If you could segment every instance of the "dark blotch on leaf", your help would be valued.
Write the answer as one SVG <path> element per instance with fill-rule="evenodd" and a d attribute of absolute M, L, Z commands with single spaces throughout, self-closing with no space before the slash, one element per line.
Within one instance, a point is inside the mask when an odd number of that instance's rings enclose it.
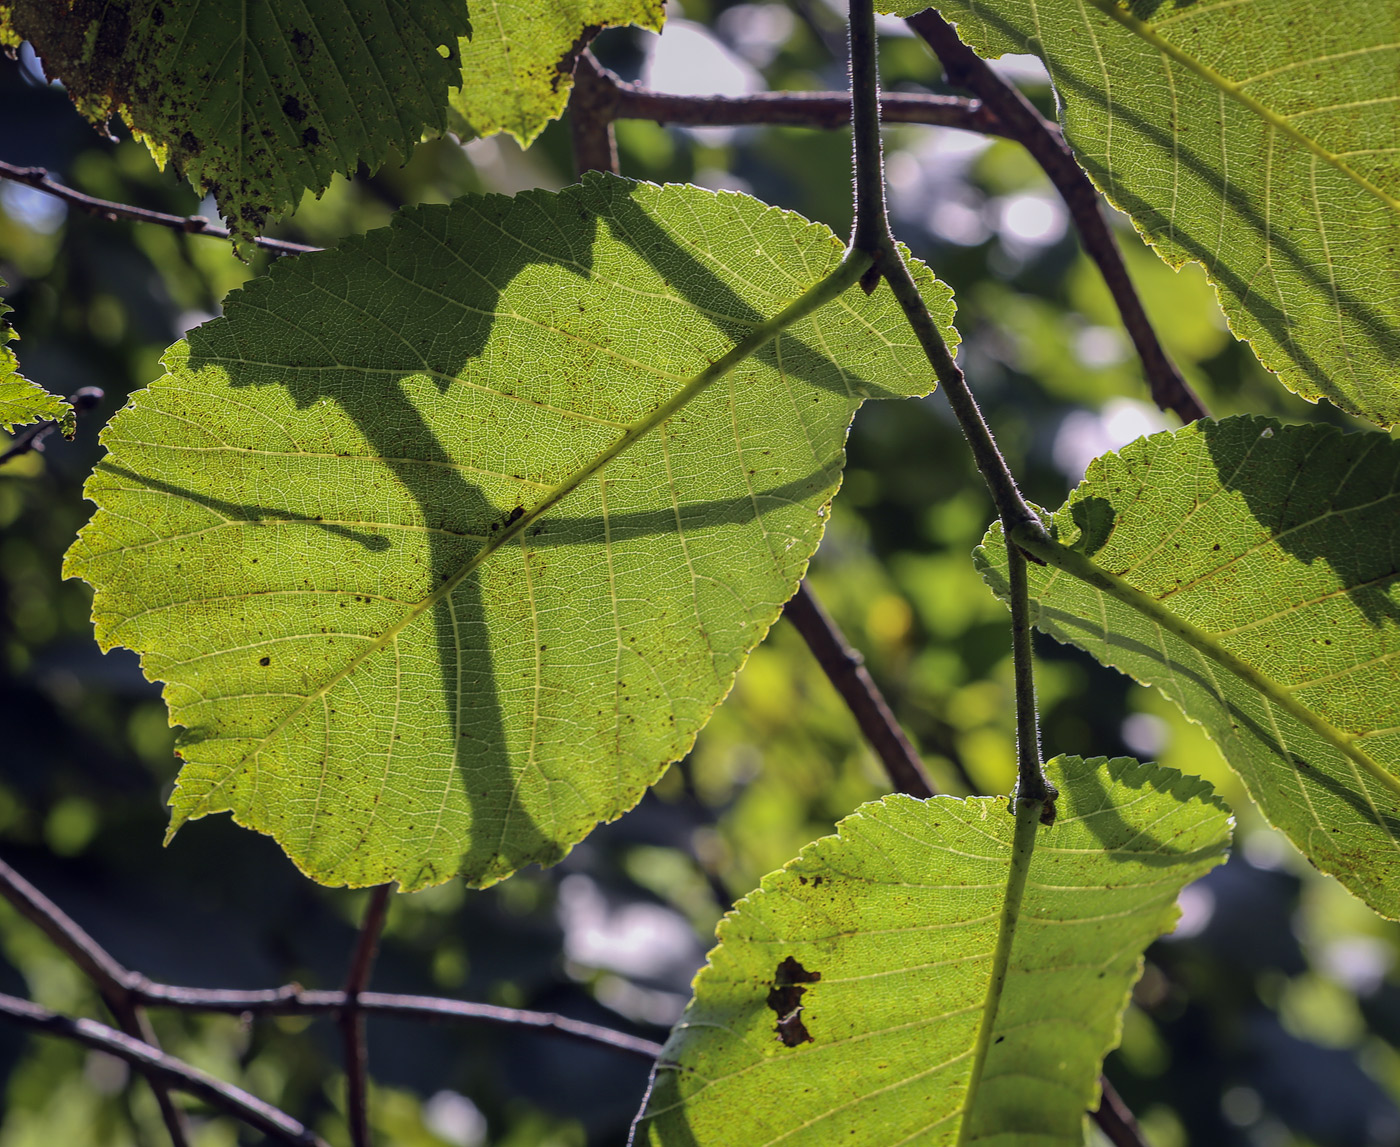
<path fill-rule="evenodd" d="M 284 100 L 282 105 L 282 109 L 285 115 L 299 123 L 305 119 L 307 114 L 296 97 L 288 95 Z"/>
<path fill-rule="evenodd" d="M 821 978 L 820 972 L 808 972 L 793 956 L 787 956 L 776 968 L 772 987 L 766 999 L 766 1004 L 779 1018 L 774 1030 L 785 1046 L 792 1047 L 814 1040 L 800 1017 L 802 1009 L 801 1000 L 807 989 L 799 985 L 819 982 Z"/>
<path fill-rule="evenodd" d="M 265 667 L 270 665 L 270 656 L 265 656 L 259 659 L 259 665 Z"/>
<path fill-rule="evenodd" d="M 308 127 L 303 132 L 301 137 L 303 145 L 308 148 L 311 148 L 319 145 L 319 134 L 316 128 L 312 127 Z"/>

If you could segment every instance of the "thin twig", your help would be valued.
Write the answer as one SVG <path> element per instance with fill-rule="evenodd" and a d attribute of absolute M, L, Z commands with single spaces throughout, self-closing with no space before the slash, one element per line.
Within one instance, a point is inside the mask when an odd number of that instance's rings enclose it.
<path fill-rule="evenodd" d="M 920 757 L 900 726 L 864 665 L 861 655 L 851 647 L 804 581 L 785 608 L 784 615 L 801 634 L 830 681 L 850 709 L 862 733 L 883 764 L 893 786 L 897 791 L 921 798 L 931 797 L 937 792 L 926 772 Z"/>
<path fill-rule="evenodd" d="M 122 1059 L 147 1075 L 159 1078 L 167 1086 L 196 1096 L 263 1133 L 271 1139 L 297 1147 L 326 1147 L 323 1141 L 298 1121 L 240 1088 L 217 1079 L 131 1036 L 89 1019 L 75 1019 L 57 1014 L 30 1002 L 0 994 L 0 1016 L 26 1027 L 51 1035 L 71 1040 Z"/>
<path fill-rule="evenodd" d="M 347 1113 L 353 1147 L 370 1147 L 367 1095 L 367 1052 L 364 1017 L 358 1001 L 369 981 L 393 888 L 392 882 L 373 888 L 352 957 L 344 991 L 344 1006 L 337 1018 L 341 1030 L 347 1081 Z"/>
<path fill-rule="evenodd" d="M 1046 119 L 1023 94 L 1003 80 L 959 38 L 954 28 L 932 8 L 909 18 L 906 23 L 928 43 L 943 65 L 949 81 L 972 92 L 998 120 L 998 132 L 1022 144 L 1042 168 L 1063 199 L 1079 233 L 1085 251 L 1098 267 L 1143 365 L 1153 401 L 1164 411 L 1170 410 L 1187 423 L 1209 415 L 1206 407 L 1182 376 L 1159 341 L 1129 275 L 1120 250 L 1102 212 L 1100 196 L 1071 151 L 1057 125 Z"/>
<path fill-rule="evenodd" d="M 1093 1114 L 1096 1124 L 1114 1147 L 1150 1147 L 1133 1114 L 1107 1077 L 1101 1075 L 1099 1081 L 1101 1092 L 1100 1106 Z"/>
<path fill-rule="evenodd" d="M 0 859 L 0 893 L 27 919 L 38 927 L 95 985 L 125 1034 L 158 1050 L 159 1046 L 146 1014 L 131 992 L 133 975 L 55 904 L 4 861 Z M 175 1104 L 161 1074 L 142 1070 L 154 1094 L 173 1147 L 187 1147 L 189 1134 L 184 1114 Z"/>
<path fill-rule="evenodd" d="M 707 96 L 683 96 L 656 92 L 620 79 L 585 51 L 576 70 L 576 88 L 570 104 L 571 113 L 580 88 L 587 92 L 591 115 L 611 120 L 634 119 L 684 126 L 790 126 L 831 130 L 851 123 L 851 100 L 845 92 L 766 92 L 743 97 Z M 882 96 L 882 115 L 886 121 L 952 127 L 985 134 L 998 134 L 1000 123 L 979 101 L 950 96 L 903 93 Z"/>
<path fill-rule="evenodd" d="M 43 452 L 46 439 L 60 428 L 57 421 L 43 421 L 27 427 L 13 437 L 9 446 L 0 456 L 0 465 L 29 452 Z M 104 392 L 98 387 L 83 387 L 66 399 L 77 416 L 94 409 L 104 396 Z"/>
<path fill-rule="evenodd" d="M 613 1029 L 555 1014 L 436 997 L 364 992 L 358 998 L 358 1008 L 365 1013 L 426 1021 L 481 1023 L 514 1028 L 525 1028 L 552 1033 L 653 1061 L 661 1051 L 661 1044 Z M 133 989 L 135 996 L 149 1007 L 168 1007 L 188 1011 L 259 1015 L 316 1015 L 337 1012 L 345 1006 L 344 992 L 307 990 L 297 985 L 258 991 L 189 988 L 148 982 Z"/>
<path fill-rule="evenodd" d="M 87 195 L 54 180 L 46 169 L 39 167 L 21 167 L 0 161 L 0 178 L 28 185 L 53 196 L 87 213 L 110 220 L 123 219 L 139 222 L 153 223 L 188 233 L 229 240 L 233 233 L 201 215 L 180 216 L 150 210 Z M 251 241 L 257 246 L 282 254 L 301 254 L 316 249 L 292 242 L 257 236 Z"/>

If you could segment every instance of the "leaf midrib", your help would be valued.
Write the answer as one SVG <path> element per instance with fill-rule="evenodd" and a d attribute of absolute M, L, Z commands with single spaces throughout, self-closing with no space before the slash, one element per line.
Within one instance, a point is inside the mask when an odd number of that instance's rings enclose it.
<path fill-rule="evenodd" d="M 1115 0 L 1088 0 L 1095 8 L 1159 51 L 1168 56 L 1290 138 L 1340 172 L 1393 211 L 1400 212 L 1400 200 L 1392 196 L 1366 178 L 1261 102 L 1243 91 L 1242 85 L 1228 79 L 1207 64 L 1173 44 L 1150 25 L 1118 6 Z"/>
<path fill-rule="evenodd" d="M 1215 662 L 1300 722 L 1400 798 L 1400 780 L 1357 744 L 1361 736 L 1345 733 L 1293 696 L 1260 670 L 1224 647 L 1214 635 L 1192 624 L 1126 580 L 1095 564 L 1090 558 L 1038 533 L 1033 526 L 1025 525 L 1016 528 L 1008 544 L 1016 544 L 1056 568 L 1056 575 L 1063 573 L 1129 606 L 1187 643 L 1193 649 Z M 1367 801 L 1375 806 L 1368 791 Z"/>

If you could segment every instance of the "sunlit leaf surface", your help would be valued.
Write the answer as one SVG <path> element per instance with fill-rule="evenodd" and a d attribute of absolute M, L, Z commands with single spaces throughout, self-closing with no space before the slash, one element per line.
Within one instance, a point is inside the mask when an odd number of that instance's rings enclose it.
<path fill-rule="evenodd" d="M 1055 84 L 1067 137 L 1094 180 L 1172 265 L 1199 261 L 1215 284 L 1231 326 L 1288 387 L 1312 401 L 1322 397 L 1386 426 L 1400 420 L 1400 279 L 1395 272 L 1400 213 L 1400 5 L 1372 0 L 1231 0 L 1227 2 L 1169 3 L 1158 0 L 947 0 L 938 8 L 980 54 L 1036 53 L 1044 59 Z M 906 16 L 925 7 L 917 1 L 887 7 Z"/>
<path fill-rule="evenodd" d="M 273 835 L 304 870 L 321 881 L 422 886 L 456 874 L 486 884 L 531 861 L 556 861 L 598 821 L 619 816 L 689 745 L 803 574 L 839 479 L 848 424 L 862 398 L 924 394 L 932 378 L 889 291 L 850 291 L 793 327 L 601 470 L 602 454 L 738 341 L 838 267 L 844 246 L 829 230 L 741 195 L 594 177 L 559 194 L 479 197 L 401 212 L 393 225 L 322 254 L 283 260 L 167 355 L 168 374 L 134 398 L 103 435 L 110 453 L 87 487 L 100 509 L 71 551 L 66 569 L 97 586 L 94 614 L 99 642 L 136 648 L 184 731 L 174 823 L 228 809 L 242 823 Z M 952 339 L 950 292 L 919 269 L 927 299 Z"/>
<path fill-rule="evenodd" d="M 1111 577 L 1106 587 L 1096 587 L 1054 567 L 1031 565 L 1029 573 L 1035 625 L 1160 690 L 1210 733 L 1267 817 L 1315 863 L 1385 916 L 1400 918 L 1400 484 L 1400 444 L 1379 433 L 1345 435 L 1331 428 L 1285 426 L 1260 418 L 1234 418 L 1152 436 L 1094 461 L 1085 480 L 1053 518 L 1057 538 Z M 999 528 L 993 528 L 977 558 L 989 585 L 1005 596 L 1005 552 Z"/>
<path fill-rule="evenodd" d="M 452 92 L 452 108 L 464 121 L 457 128 L 482 137 L 506 130 L 527 147 L 550 120 L 559 118 L 568 102 L 578 55 L 602 28 L 630 24 L 660 32 L 665 17 L 661 0 L 480 0 L 471 4 L 472 37 L 461 42 L 462 73 L 460 90 Z"/>
<path fill-rule="evenodd" d="M 5 317 L 13 309 L 0 298 L 0 430 L 10 430 L 17 426 L 40 421 L 58 421 L 65 436 L 72 438 L 75 427 L 75 417 L 70 404 L 62 398 L 51 394 L 19 373 L 19 363 L 9 343 L 17 339 L 18 335 Z M 0 278 L 0 289 L 7 284 Z"/>
<path fill-rule="evenodd" d="M 1058 758 L 1047 769 L 1061 792 L 1057 824 L 1018 833 L 1005 798 L 889 798 L 864 806 L 739 903 L 718 929 L 719 943 L 695 981 L 695 996 L 664 1048 L 641 1129 L 643 1142 L 666 1145 L 1034 1143 L 1080 1147 L 1102 1057 L 1118 1041 L 1119 1019 L 1148 943 L 1173 926 L 1180 887 L 1225 859 L 1231 818 L 1205 782 L 1127 759 Z M 999 999 L 992 995 L 994 953 L 1003 937 L 1010 945 Z M 1007 890 L 1019 884 L 1019 909 Z"/>

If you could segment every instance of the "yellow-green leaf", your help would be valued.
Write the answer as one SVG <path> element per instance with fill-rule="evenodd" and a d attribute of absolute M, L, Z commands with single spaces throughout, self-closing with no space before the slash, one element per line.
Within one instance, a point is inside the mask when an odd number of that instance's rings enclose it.
<path fill-rule="evenodd" d="M 924 394 L 933 381 L 891 293 L 849 291 L 769 341 L 780 315 L 838 269 L 852 282 L 842 242 L 826 228 L 736 194 L 647 185 L 598 174 L 558 194 L 474 197 L 400 212 L 392 225 L 320 254 L 282 260 L 166 356 L 168 374 L 136 396 L 102 436 L 110 452 L 87 486 L 99 509 L 70 552 L 65 569 L 94 583 L 98 641 L 137 649 L 147 675 L 163 682 L 185 762 L 173 800 L 176 823 L 222 810 L 277 839 L 306 873 L 327 883 L 427 885 L 454 875 L 489 884 L 528 862 L 553 863 L 600 820 L 618 817 L 687 748 L 805 571 L 839 480 L 848 425 L 862 398 Z M 920 268 L 921 287 L 950 339 L 951 294 Z M 764 347 L 708 389 L 734 347 Z"/>
<path fill-rule="evenodd" d="M 1051 520 L 1059 544 L 1030 551 L 1050 564 L 1029 566 L 1032 619 L 1038 628 L 1157 688 L 1209 732 L 1266 816 L 1314 863 L 1384 916 L 1400 919 L 1400 445 L 1381 432 L 1345 435 L 1332 428 L 1286 426 L 1261 418 L 1234 418 L 1152 436 L 1094 461 L 1085 480 Z M 1000 596 L 1006 596 L 1005 546 L 996 526 L 977 555 L 985 579 Z"/>
<path fill-rule="evenodd" d="M 461 88 L 452 93 L 451 106 L 462 122 L 453 126 L 463 134 L 488 136 L 505 130 L 523 146 L 528 146 L 550 120 L 559 118 L 568 102 L 578 55 L 602 28 L 632 24 L 659 33 L 664 21 L 664 0 L 476 0 L 471 4 L 473 34 L 460 45 L 462 63 Z"/>
<path fill-rule="evenodd" d="M 1173 266 L 1199 261 L 1215 285 L 1231 327 L 1292 390 L 1313 401 L 1321 398 L 1387 426 L 1400 420 L 1400 83 L 1400 5 L 1372 0 L 1233 0 L 1227 3 L 1167 3 L 1162 0 L 946 0 L 939 9 L 979 53 L 1032 52 L 1043 57 L 1056 87 L 1066 136 L 1095 182 Z M 917 1 L 887 7 L 906 16 L 925 6 Z"/>
<path fill-rule="evenodd" d="M 9 344 L 19 336 L 4 316 L 13 310 L 0 299 L 0 430 L 10 431 L 16 426 L 42 421 L 57 421 L 65 437 L 73 438 L 76 423 L 74 411 L 66 400 L 49 392 L 20 374 L 18 360 Z M 0 289 L 7 284 L 0 278 Z"/>
<path fill-rule="evenodd" d="M 664 1047 L 639 1131 L 642 1143 L 696 1147 L 790 1143 L 814 1147 L 854 1144 L 1003 1144 L 1081 1147 L 1102 1058 L 1118 1042 L 1120 1018 L 1147 944 L 1174 925 L 1179 889 L 1226 858 L 1232 818 L 1206 784 L 1156 765 L 1065 757 L 1048 763 L 1048 773 L 1060 789 L 1059 819 L 1050 829 L 1037 825 L 1035 805 L 1012 818 L 1005 798 L 916 800 L 898 795 L 864 806 L 735 906 L 718 928 L 719 943 L 696 979 L 694 998 Z"/>

